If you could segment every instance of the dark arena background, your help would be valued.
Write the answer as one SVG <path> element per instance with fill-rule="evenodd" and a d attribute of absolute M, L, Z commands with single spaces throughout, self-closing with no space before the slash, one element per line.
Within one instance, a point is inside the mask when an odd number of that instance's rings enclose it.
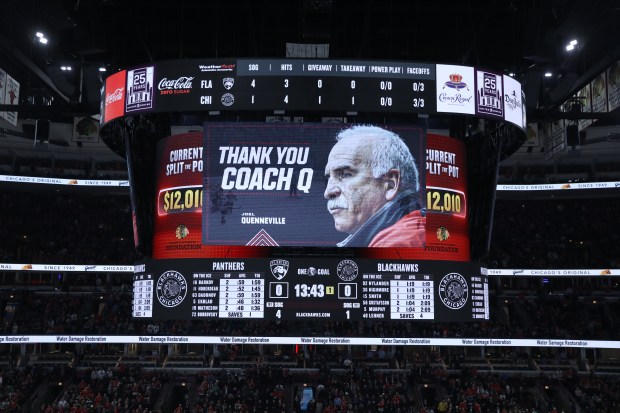
<path fill-rule="evenodd" d="M 0 316 L 0 412 L 209 412 L 592 413 L 620 411 L 619 265 L 620 156 L 620 58 L 617 5 L 611 0 L 480 1 L 357 2 L 348 0 L 230 1 L 9 0 L 0 16 Z M 367 164 L 355 148 L 372 140 L 371 132 L 398 136 L 387 148 L 368 150 L 376 159 L 389 159 L 394 149 L 408 160 L 366 178 L 364 190 L 354 187 Z M 371 199 L 379 191 L 389 203 L 364 223 L 350 230 L 347 212 L 356 198 Z"/>

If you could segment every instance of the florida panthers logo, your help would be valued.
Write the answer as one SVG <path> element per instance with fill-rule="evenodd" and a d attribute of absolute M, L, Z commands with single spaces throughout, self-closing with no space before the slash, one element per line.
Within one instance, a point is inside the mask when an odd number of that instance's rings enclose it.
<path fill-rule="evenodd" d="M 235 79 L 233 78 L 228 77 L 223 79 L 223 85 L 226 90 L 230 90 L 234 85 L 234 83 Z"/>
<path fill-rule="evenodd" d="M 270 262 L 270 267 L 272 275 L 277 279 L 280 280 L 284 278 L 288 271 L 289 266 L 289 262 L 286 260 L 273 260 L 271 261 Z"/>

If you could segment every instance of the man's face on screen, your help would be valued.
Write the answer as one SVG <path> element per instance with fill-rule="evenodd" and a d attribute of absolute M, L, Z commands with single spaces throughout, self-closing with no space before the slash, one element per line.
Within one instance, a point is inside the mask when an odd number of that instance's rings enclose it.
<path fill-rule="evenodd" d="M 369 162 L 373 146 L 369 139 L 345 138 L 336 143 L 330 152 L 325 170 L 325 177 L 328 182 L 323 196 L 328 200 L 327 205 L 328 210 L 333 216 L 336 230 L 351 234 L 358 230 L 370 217 L 386 203 L 385 190 L 382 179 L 373 177 Z"/>

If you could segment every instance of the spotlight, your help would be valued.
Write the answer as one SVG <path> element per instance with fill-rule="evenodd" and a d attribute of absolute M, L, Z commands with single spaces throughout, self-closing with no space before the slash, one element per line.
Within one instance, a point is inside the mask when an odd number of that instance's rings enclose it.
<path fill-rule="evenodd" d="M 36 32 L 35 35 L 37 40 L 42 44 L 46 44 L 48 43 L 48 39 L 45 37 L 44 33 L 40 32 Z"/>
<path fill-rule="evenodd" d="M 578 41 L 574 39 L 573 39 L 566 45 L 566 49 L 567 51 L 571 51 L 575 49 L 575 48 L 578 44 Z"/>
<path fill-rule="evenodd" d="M 547 72 L 543 75 L 546 77 L 551 77 L 554 75 L 550 72 Z"/>

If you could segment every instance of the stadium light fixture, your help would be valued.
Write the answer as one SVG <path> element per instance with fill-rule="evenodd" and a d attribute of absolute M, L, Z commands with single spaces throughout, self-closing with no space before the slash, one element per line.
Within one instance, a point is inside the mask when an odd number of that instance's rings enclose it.
<path fill-rule="evenodd" d="M 44 33 L 38 31 L 35 35 L 36 40 L 40 41 L 38 42 L 44 45 L 48 43 L 48 40 Z"/>

